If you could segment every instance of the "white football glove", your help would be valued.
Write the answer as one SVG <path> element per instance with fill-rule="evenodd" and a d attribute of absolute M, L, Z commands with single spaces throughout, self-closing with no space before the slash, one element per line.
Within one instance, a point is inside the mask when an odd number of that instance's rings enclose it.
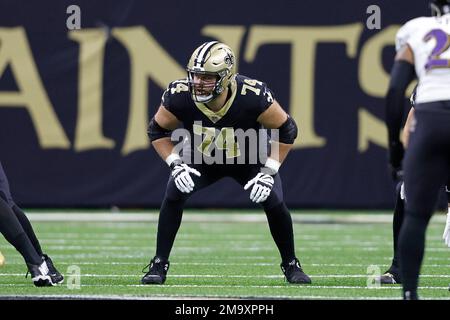
<path fill-rule="evenodd" d="M 181 163 L 180 164 L 176 164 L 172 166 L 172 170 L 171 174 L 174 179 L 177 188 L 183 193 L 189 193 L 193 191 L 195 185 L 190 175 L 191 173 L 199 177 L 201 176 L 200 172 L 195 169 L 190 167 L 187 164 Z"/>
<path fill-rule="evenodd" d="M 272 176 L 268 174 L 260 172 L 244 186 L 244 190 L 248 189 L 253 185 L 252 192 L 251 190 L 250 197 L 251 201 L 258 203 L 264 202 L 270 194 L 274 183 L 274 180 Z"/>
<path fill-rule="evenodd" d="M 447 216 L 446 225 L 444 230 L 443 237 L 444 241 L 447 246 L 450 247 L 450 211 L 448 214 L 447 212 Z"/>

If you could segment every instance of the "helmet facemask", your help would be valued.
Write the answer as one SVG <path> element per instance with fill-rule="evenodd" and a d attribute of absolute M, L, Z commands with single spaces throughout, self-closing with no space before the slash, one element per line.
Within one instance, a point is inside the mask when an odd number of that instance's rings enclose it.
<path fill-rule="evenodd" d="M 228 73 L 227 69 L 218 73 L 188 70 L 188 77 L 189 89 L 191 93 L 193 99 L 197 102 L 206 103 L 212 100 L 222 93 L 225 89 L 223 85 L 224 79 Z M 216 79 L 213 81 L 206 81 L 199 79 L 203 76 L 212 76 Z"/>

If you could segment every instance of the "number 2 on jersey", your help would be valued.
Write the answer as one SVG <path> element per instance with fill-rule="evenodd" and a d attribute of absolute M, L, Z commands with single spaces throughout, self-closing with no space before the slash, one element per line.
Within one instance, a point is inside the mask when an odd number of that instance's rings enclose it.
<path fill-rule="evenodd" d="M 432 69 L 439 68 L 450 68 L 450 59 L 443 59 L 439 56 L 446 51 L 447 51 L 450 46 L 450 37 L 447 33 L 440 29 L 433 29 L 424 37 L 424 41 L 427 42 L 434 38 L 436 40 L 436 44 L 430 55 L 430 56 L 424 68 L 428 71 Z"/>

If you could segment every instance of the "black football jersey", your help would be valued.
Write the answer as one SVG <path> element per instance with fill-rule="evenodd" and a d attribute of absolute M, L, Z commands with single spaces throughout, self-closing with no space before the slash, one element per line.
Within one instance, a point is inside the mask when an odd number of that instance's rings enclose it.
<path fill-rule="evenodd" d="M 170 83 L 163 95 L 161 104 L 181 122 L 186 132 L 183 156 L 186 156 L 188 147 L 191 155 L 197 152 L 196 157 L 201 156 L 206 164 L 223 163 L 254 164 L 256 155 L 259 161 L 267 154 L 268 150 L 261 150 L 261 147 L 267 149 L 268 142 L 267 133 L 257 121 L 258 117 L 274 102 L 274 97 L 272 92 L 265 83 L 238 74 L 230 84 L 227 101 L 221 109 L 215 112 L 209 109 L 205 104 L 193 101 L 190 93 L 187 80 L 178 80 Z"/>

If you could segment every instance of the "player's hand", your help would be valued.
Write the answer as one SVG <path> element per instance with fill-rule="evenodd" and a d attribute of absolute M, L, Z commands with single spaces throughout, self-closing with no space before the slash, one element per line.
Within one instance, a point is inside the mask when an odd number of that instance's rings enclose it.
<path fill-rule="evenodd" d="M 444 241 L 447 246 L 450 247 L 450 213 L 447 213 L 447 217 L 446 224 L 444 231 L 443 236 Z"/>
<path fill-rule="evenodd" d="M 252 202 L 259 203 L 264 202 L 270 194 L 273 187 L 274 181 L 273 177 L 268 174 L 260 172 L 244 186 L 244 190 L 248 190 L 253 184 L 253 187 L 250 194 L 250 198 Z"/>
<path fill-rule="evenodd" d="M 182 163 L 172 164 L 171 167 L 172 171 L 171 174 L 174 180 L 176 186 L 181 192 L 185 193 L 189 193 L 193 191 L 195 185 L 190 174 L 193 174 L 199 177 L 201 176 L 200 172 L 195 169 L 190 167 L 186 164 Z"/>
<path fill-rule="evenodd" d="M 392 177 L 394 181 L 398 181 L 398 180 L 402 179 L 403 174 L 402 167 L 402 162 L 404 155 L 404 149 L 403 144 L 399 141 L 395 142 L 390 142 L 389 145 L 389 161 L 391 172 Z"/>

